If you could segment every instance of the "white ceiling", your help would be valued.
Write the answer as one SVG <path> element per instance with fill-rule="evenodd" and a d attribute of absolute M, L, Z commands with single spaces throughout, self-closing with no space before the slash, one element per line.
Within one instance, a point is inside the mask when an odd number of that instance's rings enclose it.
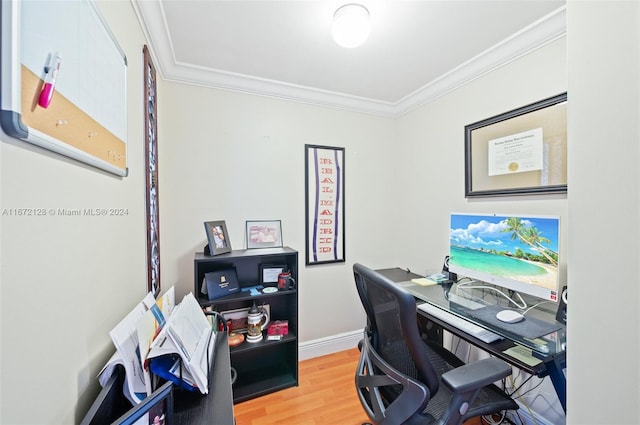
<path fill-rule="evenodd" d="M 360 0 L 369 9 L 372 19 L 372 32 L 366 43 L 355 49 L 342 49 L 331 39 L 331 22 L 335 9 L 351 0 L 246 1 L 242 0 L 131 0 L 149 43 L 157 70 L 163 79 L 240 91 L 391 116 L 398 116 L 496 67 L 506 63 L 565 34 L 565 0 L 432 0 L 424 1 Z"/>

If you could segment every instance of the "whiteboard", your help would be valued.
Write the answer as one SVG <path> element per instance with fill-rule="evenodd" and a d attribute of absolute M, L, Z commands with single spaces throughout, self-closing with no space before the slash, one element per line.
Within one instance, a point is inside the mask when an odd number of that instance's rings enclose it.
<path fill-rule="evenodd" d="M 1 10 L 1 32 L 0 95 L 2 129 L 9 135 L 121 176 L 127 176 L 126 148 L 127 140 L 126 77 L 127 64 L 126 57 L 94 4 L 89 0 L 31 0 L 27 1 L 3 0 Z M 53 96 L 47 106 L 38 103 L 38 99 L 45 86 L 47 75 L 57 54 L 62 59 L 55 81 Z"/>

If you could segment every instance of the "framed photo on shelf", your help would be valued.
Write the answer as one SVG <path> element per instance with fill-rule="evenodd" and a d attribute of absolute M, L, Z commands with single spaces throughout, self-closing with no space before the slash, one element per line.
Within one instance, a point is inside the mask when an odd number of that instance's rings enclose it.
<path fill-rule="evenodd" d="M 305 210 L 306 264 L 311 265 L 341 262 L 345 262 L 345 148 L 313 145 L 305 145 Z"/>
<path fill-rule="evenodd" d="M 246 221 L 246 226 L 247 248 L 250 249 L 256 248 L 279 247 L 283 247 L 281 220 L 270 220 L 268 221 Z"/>
<path fill-rule="evenodd" d="M 465 126 L 465 194 L 466 198 L 475 197 L 559 193 L 567 193 L 567 92 L 517 109 Z"/>
<path fill-rule="evenodd" d="M 260 276 L 260 284 L 276 284 L 278 281 L 278 275 L 284 271 L 288 269 L 287 265 L 276 265 L 260 264 L 259 268 Z"/>
<path fill-rule="evenodd" d="M 207 237 L 209 250 L 209 255 L 213 256 L 231 252 L 232 249 L 225 221 L 216 221 L 204 222 L 205 229 Z M 204 254 L 207 254 L 206 249 Z"/>

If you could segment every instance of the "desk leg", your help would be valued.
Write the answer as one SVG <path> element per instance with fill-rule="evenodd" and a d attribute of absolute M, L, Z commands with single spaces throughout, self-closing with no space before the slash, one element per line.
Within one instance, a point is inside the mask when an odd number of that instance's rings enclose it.
<path fill-rule="evenodd" d="M 553 360 L 545 365 L 559 400 L 565 413 L 566 413 L 566 378 L 560 365 L 558 361 Z"/>
<path fill-rule="evenodd" d="M 417 321 L 418 327 L 420 334 L 427 342 L 431 342 L 435 343 L 440 346 L 444 345 L 443 344 L 443 331 L 442 327 L 435 323 L 430 321 L 424 317 L 417 315 Z"/>

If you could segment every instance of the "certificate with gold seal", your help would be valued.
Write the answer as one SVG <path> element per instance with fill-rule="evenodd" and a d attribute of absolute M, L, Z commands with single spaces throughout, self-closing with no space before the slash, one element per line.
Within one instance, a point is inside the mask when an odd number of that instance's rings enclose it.
<path fill-rule="evenodd" d="M 488 142 L 488 175 L 492 176 L 522 172 L 543 170 L 543 133 L 542 128 L 536 128 L 531 130 L 494 139 Z"/>

